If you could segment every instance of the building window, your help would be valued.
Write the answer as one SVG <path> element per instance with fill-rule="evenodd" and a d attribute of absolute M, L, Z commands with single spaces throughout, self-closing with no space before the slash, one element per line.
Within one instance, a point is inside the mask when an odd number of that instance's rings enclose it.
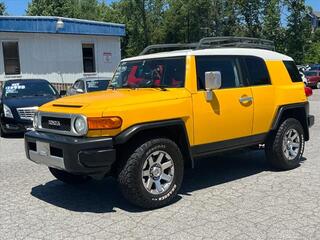
<path fill-rule="evenodd" d="M 82 44 L 83 61 L 83 65 L 84 73 L 92 73 L 96 72 L 95 62 L 94 45 L 95 44 Z"/>
<path fill-rule="evenodd" d="M 21 73 L 20 69 L 19 50 L 18 46 L 18 42 L 4 42 L 2 43 L 3 53 L 4 62 L 5 74 L 8 75 L 16 75 Z"/>

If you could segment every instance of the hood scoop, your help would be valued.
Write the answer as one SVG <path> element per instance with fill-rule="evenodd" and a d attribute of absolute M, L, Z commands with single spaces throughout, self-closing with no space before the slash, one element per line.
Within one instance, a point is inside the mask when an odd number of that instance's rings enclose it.
<path fill-rule="evenodd" d="M 84 106 L 82 105 L 78 105 L 64 104 L 54 104 L 51 106 L 56 107 L 71 108 L 80 108 Z"/>

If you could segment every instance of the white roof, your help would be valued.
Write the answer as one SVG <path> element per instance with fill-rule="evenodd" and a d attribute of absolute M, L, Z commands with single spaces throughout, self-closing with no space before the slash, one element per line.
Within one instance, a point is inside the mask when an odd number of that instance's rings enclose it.
<path fill-rule="evenodd" d="M 190 50 L 184 50 L 158 53 L 145 55 L 124 59 L 121 61 L 131 61 L 148 59 L 163 58 L 169 57 L 188 56 L 245 56 L 254 56 L 259 57 L 267 61 L 277 60 L 280 61 L 292 61 L 294 60 L 290 57 L 280 53 L 268 50 L 249 48 L 217 48 L 213 49 Z"/>

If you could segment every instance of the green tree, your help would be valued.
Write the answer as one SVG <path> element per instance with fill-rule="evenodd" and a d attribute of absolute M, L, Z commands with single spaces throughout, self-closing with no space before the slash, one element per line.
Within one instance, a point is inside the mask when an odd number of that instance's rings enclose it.
<path fill-rule="evenodd" d="M 99 2 L 96 0 L 32 0 L 32 2 L 28 4 L 27 15 L 38 16 L 57 16 L 75 18 L 93 20 L 104 20 L 106 13 L 110 10 L 104 2 Z"/>
<path fill-rule="evenodd" d="M 304 57 L 304 61 L 302 61 L 306 64 L 316 64 L 320 63 L 320 41 L 318 42 L 312 43 L 305 55 Z"/>
<path fill-rule="evenodd" d="M 71 17 L 75 17 L 76 15 L 76 5 L 74 0 L 32 0 L 32 2 L 28 4 L 27 13 L 27 15 L 36 16 L 52 16 Z"/>
<path fill-rule="evenodd" d="M 238 11 L 237 6 L 238 8 L 237 1 L 238 0 L 226 0 L 224 3 L 224 10 L 222 13 L 224 21 L 222 34 L 220 35 L 227 36 L 239 36 L 243 34 L 240 29 Z"/>
<path fill-rule="evenodd" d="M 241 19 L 245 24 L 245 32 L 247 36 L 252 37 L 260 37 L 261 35 L 261 21 L 263 9 L 263 4 L 262 0 L 238 0 L 237 2 Z"/>
<path fill-rule="evenodd" d="M 218 28 L 220 23 L 213 15 L 214 8 L 213 10 L 212 4 L 216 3 L 218 1 L 200 0 L 196 1 L 192 0 L 180 1 L 172 0 L 168 0 L 166 5 L 168 8 L 165 15 L 165 24 L 164 28 L 166 32 L 166 42 L 193 42 L 197 41 L 202 37 L 212 35 L 213 31 Z M 216 7 L 217 8 L 219 7 L 217 3 Z"/>
<path fill-rule="evenodd" d="M 285 50 L 283 44 L 284 40 L 284 36 L 285 36 L 283 27 L 281 25 L 281 5 L 280 0 L 264 0 L 263 22 L 262 29 L 262 34 L 264 38 L 275 41 L 274 42 L 277 50 L 282 52 Z"/>
<path fill-rule="evenodd" d="M 285 43 L 286 49 L 287 54 L 294 58 L 297 63 L 303 63 L 304 56 L 311 33 L 311 27 L 310 22 L 307 17 L 308 10 L 305 4 L 305 0 L 285 0 L 285 3 L 288 9 L 289 14 L 287 18 L 287 26 Z"/>
<path fill-rule="evenodd" d="M 5 2 L 0 2 L 0 15 L 5 15 L 6 13 L 6 7 L 4 3 Z"/>

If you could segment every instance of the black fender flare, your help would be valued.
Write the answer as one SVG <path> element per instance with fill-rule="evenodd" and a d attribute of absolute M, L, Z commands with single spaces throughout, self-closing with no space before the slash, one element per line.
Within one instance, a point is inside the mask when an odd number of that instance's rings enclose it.
<path fill-rule="evenodd" d="M 309 122 L 308 118 L 309 114 L 309 102 L 301 102 L 303 103 L 298 103 L 280 106 L 278 110 L 272 124 L 271 131 L 273 131 L 277 130 L 280 125 L 282 120 L 285 115 L 285 114 L 296 111 L 300 114 L 299 115 L 295 117 L 300 121 L 304 129 L 305 133 L 305 140 L 308 141 L 309 139 Z"/>
<path fill-rule="evenodd" d="M 173 119 L 169 120 L 160 121 L 152 122 L 148 122 L 135 125 L 132 126 L 126 129 L 119 134 L 114 138 L 114 145 L 119 145 L 127 143 L 129 140 L 139 133 L 140 133 L 147 130 L 154 130 L 152 129 L 158 130 L 162 128 L 175 127 L 179 128 L 179 133 L 183 135 L 181 136 L 180 136 L 184 142 L 184 148 L 186 148 L 182 150 L 184 155 L 189 159 L 185 159 L 190 162 L 193 169 L 194 165 L 194 161 L 192 156 L 191 151 L 188 135 L 184 121 L 181 119 Z"/>

